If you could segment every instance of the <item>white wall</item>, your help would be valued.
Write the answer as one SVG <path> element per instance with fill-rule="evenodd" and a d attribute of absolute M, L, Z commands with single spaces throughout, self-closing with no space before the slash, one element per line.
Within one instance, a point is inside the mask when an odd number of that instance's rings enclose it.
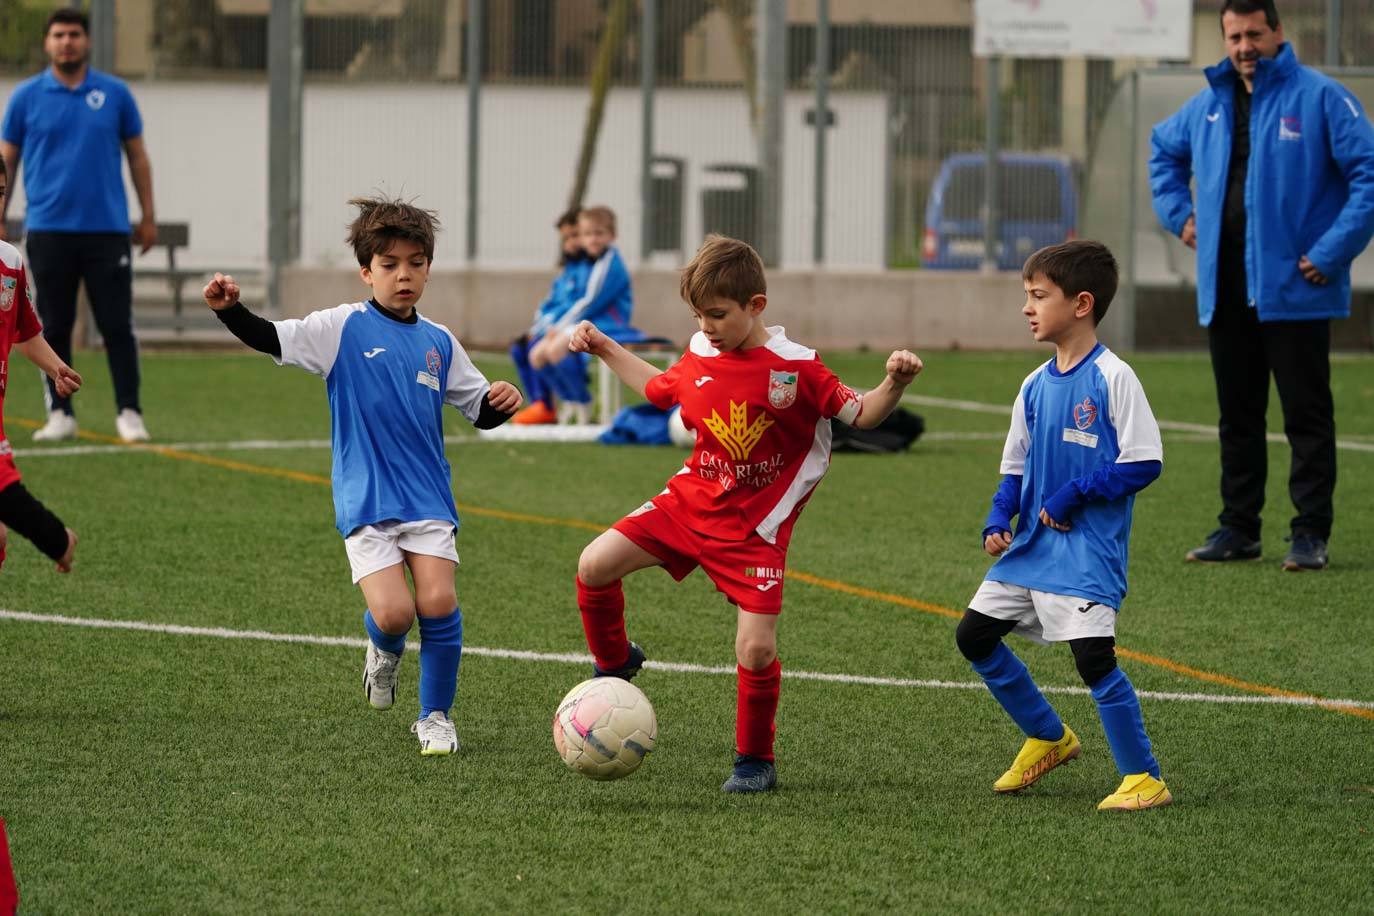
<path fill-rule="evenodd" d="M 438 268 L 464 264 L 466 204 L 466 97 L 463 85 L 315 85 L 306 86 L 304 105 L 302 251 L 305 264 L 344 265 L 351 261 L 343 239 L 351 214 L 348 198 L 381 190 L 438 210 L 444 226 L 435 254 Z M 153 82 L 132 83 L 145 123 L 145 136 L 152 161 L 158 219 L 190 223 L 191 248 L 178 256 L 189 266 L 251 267 L 265 262 L 267 238 L 267 91 L 263 83 Z M 587 105 L 586 89 L 496 86 L 484 88 L 479 238 L 482 266 L 547 266 L 557 250 L 551 224 L 570 194 Z M 880 94 L 834 94 L 837 125 L 830 133 L 827 263 L 838 268 L 878 269 L 884 264 L 887 99 Z M 700 193 L 706 164 L 756 160 L 743 91 L 672 89 L 658 92 L 656 152 L 686 159 L 684 246 L 691 252 L 701 235 Z M 639 261 L 640 100 L 637 89 L 618 89 L 609 96 L 586 202 L 608 204 L 620 214 L 621 247 L 632 261 Z M 784 265 L 805 266 L 811 263 L 814 134 L 803 118 L 813 99 L 808 93 L 792 93 L 786 100 L 783 225 Z M 22 180 L 14 189 L 11 213 L 24 211 Z M 17 80 L 0 80 L 0 94 L 7 99 Z M 130 210 L 137 214 L 137 201 L 129 185 Z"/>

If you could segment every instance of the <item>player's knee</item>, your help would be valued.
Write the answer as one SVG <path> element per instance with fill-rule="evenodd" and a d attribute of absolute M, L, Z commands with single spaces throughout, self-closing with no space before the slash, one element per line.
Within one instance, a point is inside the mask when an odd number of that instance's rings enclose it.
<path fill-rule="evenodd" d="M 1070 645 L 1078 672 L 1085 685 L 1091 687 L 1113 671 L 1117 666 L 1113 637 L 1096 637 L 1071 640 Z"/>
<path fill-rule="evenodd" d="M 756 671 L 768 667 L 776 657 L 776 645 L 774 640 L 754 637 L 737 637 L 736 646 L 736 656 L 738 664 L 747 670 Z"/>
<path fill-rule="evenodd" d="M 428 617 L 441 617 L 450 614 L 457 605 L 456 591 L 451 586 L 447 587 L 440 585 L 416 591 L 415 608 L 418 614 Z"/>
<path fill-rule="evenodd" d="M 617 577 L 613 575 L 608 562 L 604 560 L 596 549 L 596 544 L 585 547 L 579 558 L 577 576 L 584 585 L 592 587 L 600 587 L 611 584 Z"/>
<path fill-rule="evenodd" d="M 414 603 L 408 600 L 394 600 L 373 602 L 369 609 L 374 621 L 382 631 L 391 634 L 407 632 L 413 623 L 416 615 L 416 609 Z"/>
<path fill-rule="evenodd" d="M 968 608 L 956 629 L 956 643 L 962 655 L 970 662 L 982 661 L 994 652 L 1004 633 L 999 621 Z"/>

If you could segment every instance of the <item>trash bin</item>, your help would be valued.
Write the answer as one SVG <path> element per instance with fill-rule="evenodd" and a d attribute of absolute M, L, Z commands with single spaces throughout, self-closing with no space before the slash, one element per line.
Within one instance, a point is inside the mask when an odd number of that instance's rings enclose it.
<path fill-rule="evenodd" d="M 682 251 L 682 232 L 685 161 L 678 157 L 657 156 L 652 158 L 650 165 L 650 197 L 652 209 L 649 237 L 649 251 Z"/>
<path fill-rule="evenodd" d="M 760 234 L 760 187 L 757 167 L 752 165 L 725 163 L 718 163 L 704 167 L 702 198 L 703 233 L 718 233 L 744 241 L 757 248 Z"/>

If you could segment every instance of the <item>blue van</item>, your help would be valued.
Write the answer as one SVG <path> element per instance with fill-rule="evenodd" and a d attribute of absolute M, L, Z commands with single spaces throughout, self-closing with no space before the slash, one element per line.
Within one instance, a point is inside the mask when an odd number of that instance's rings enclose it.
<path fill-rule="evenodd" d="M 998 195 L 1002 218 L 998 262 L 999 270 L 1019 270 L 1028 256 L 1041 247 L 1075 238 L 1078 203 L 1073 161 L 1063 156 L 1009 152 L 999 155 Z M 977 270 L 982 266 L 985 246 L 982 214 L 986 158 L 983 154 L 958 154 L 945 159 L 933 184 L 927 204 L 922 259 L 925 268 Z"/>

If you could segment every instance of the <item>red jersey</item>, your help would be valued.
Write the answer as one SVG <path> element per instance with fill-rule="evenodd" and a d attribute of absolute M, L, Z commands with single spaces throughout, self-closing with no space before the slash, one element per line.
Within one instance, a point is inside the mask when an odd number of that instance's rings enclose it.
<path fill-rule="evenodd" d="M 41 325 L 30 298 L 25 266 L 17 249 L 7 242 L 0 241 L 0 491 L 21 478 L 12 458 L 12 449 L 4 433 L 3 418 L 4 399 L 8 382 L 10 355 L 13 344 L 28 341 L 41 332 Z"/>
<path fill-rule="evenodd" d="M 787 546 L 794 520 L 829 467 L 831 448 L 831 416 L 851 424 L 861 411 L 861 400 L 820 361 L 815 351 L 786 339 L 782 327 L 771 327 L 766 345 L 744 350 L 718 352 L 700 332 L 694 335 L 683 358 L 645 386 L 647 400 L 664 410 L 680 404 L 683 424 L 696 433 L 696 443 L 685 467 L 669 480 L 666 492 L 676 497 L 654 502 L 686 527 L 720 540 L 741 541 L 756 533 L 769 543 Z"/>

